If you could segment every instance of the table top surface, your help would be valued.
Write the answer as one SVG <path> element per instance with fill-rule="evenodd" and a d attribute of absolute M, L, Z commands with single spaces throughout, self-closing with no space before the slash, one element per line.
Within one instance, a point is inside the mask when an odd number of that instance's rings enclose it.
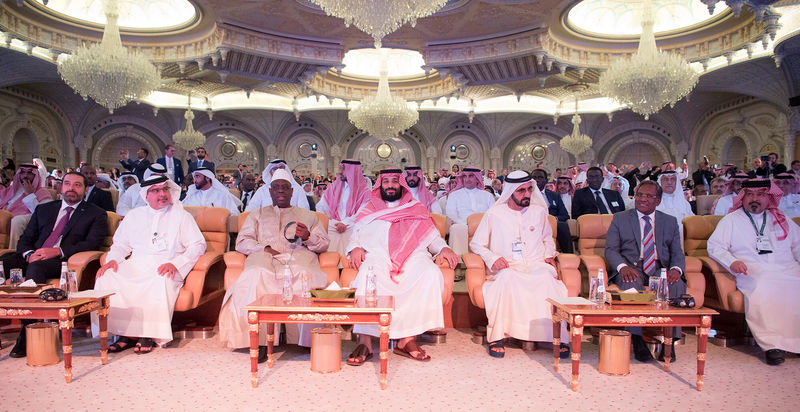
<path fill-rule="evenodd" d="M 388 313 L 394 310 L 393 296 L 378 296 L 376 302 L 367 302 L 363 296 L 359 296 L 354 300 L 344 301 L 321 300 L 310 298 L 303 298 L 299 296 L 294 296 L 291 302 L 284 302 L 281 295 L 275 294 L 268 294 L 262 296 L 255 301 L 245 307 L 245 310 L 251 311 L 272 312 L 281 312 L 314 313 L 318 312 L 333 313 Z"/>
<path fill-rule="evenodd" d="M 32 308 L 43 309 L 41 308 L 66 309 L 73 308 L 95 301 L 99 301 L 106 297 L 113 295 L 113 293 L 105 294 L 91 297 L 69 298 L 59 301 L 50 301 L 46 302 L 41 300 L 37 297 L 33 298 L 4 297 L 0 297 L 0 307 L 5 308 Z"/>
<path fill-rule="evenodd" d="M 613 305 L 609 304 L 599 305 L 594 304 L 590 305 L 570 304 L 565 304 L 559 303 L 552 299 L 548 298 L 547 301 L 559 309 L 571 315 L 608 315 L 612 316 L 623 315 L 650 315 L 659 316 L 668 315 L 672 316 L 687 315 L 692 315 L 703 316 L 720 314 L 716 311 L 709 308 L 680 308 L 674 307 L 664 304 L 658 305 L 653 303 L 640 305 L 626 304 L 619 304 Z"/>

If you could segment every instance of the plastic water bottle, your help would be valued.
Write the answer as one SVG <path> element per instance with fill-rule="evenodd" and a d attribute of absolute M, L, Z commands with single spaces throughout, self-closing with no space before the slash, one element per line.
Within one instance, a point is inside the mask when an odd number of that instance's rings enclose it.
<path fill-rule="evenodd" d="M 4 267 L 2 262 L 0 262 L 0 285 L 4 285 L 6 280 L 4 271 Z"/>
<path fill-rule="evenodd" d="M 65 291 L 69 291 L 68 276 L 68 269 L 67 262 L 62 262 L 61 264 L 61 268 L 59 284 L 59 288 Z"/>
<path fill-rule="evenodd" d="M 293 298 L 292 280 L 292 276 L 291 271 L 287 264 L 284 271 L 282 293 L 282 298 L 285 303 L 291 302 Z"/>
<path fill-rule="evenodd" d="M 660 280 L 659 285 L 658 292 L 656 296 L 656 302 L 665 302 L 668 300 L 669 296 L 667 277 L 667 269 L 662 267 L 660 274 Z"/>
<path fill-rule="evenodd" d="M 597 275 L 597 283 L 596 302 L 602 305 L 605 301 L 605 287 L 604 272 L 603 268 L 599 268 Z"/>
<path fill-rule="evenodd" d="M 366 279 L 366 284 L 365 297 L 368 302 L 373 302 L 377 300 L 377 283 L 376 274 L 372 265 L 368 269 Z"/>

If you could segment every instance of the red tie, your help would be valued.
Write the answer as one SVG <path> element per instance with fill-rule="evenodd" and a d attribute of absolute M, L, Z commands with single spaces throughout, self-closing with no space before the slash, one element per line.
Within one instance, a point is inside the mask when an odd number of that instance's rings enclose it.
<path fill-rule="evenodd" d="M 42 247 L 47 248 L 53 247 L 61 236 L 66 224 L 70 218 L 71 214 L 73 210 L 73 207 L 69 206 L 65 210 L 66 212 L 64 216 L 56 225 L 51 233 L 45 241 Z"/>

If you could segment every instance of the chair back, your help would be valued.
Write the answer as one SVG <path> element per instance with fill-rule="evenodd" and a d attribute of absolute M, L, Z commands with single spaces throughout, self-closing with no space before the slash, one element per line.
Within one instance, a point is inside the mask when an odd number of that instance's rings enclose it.
<path fill-rule="evenodd" d="M 119 197 L 119 193 L 117 190 L 109 189 L 101 189 L 110 193 L 111 195 L 113 206 L 116 211 L 116 209 Z"/>
<path fill-rule="evenodd" d="M 207 252 L 225 253 L 228 242 L 228 234 L 227 221 L 230 214 L 229 209 L 218 207 L 184 206 L 184 209 L 193 216 L 206 241 L 207 248 Z"/>
<path fill-rule="evenodd" d="M 6 210 L 0 209 L 0 249 L 4 249 L 8 248 L 10 239 L 10 235 L 11 221 L 13 217 L 12 213 Z"/>
<path fill-rule="evenodd" d="M 323 231 L 326 233 L 328 232 L 329 218 L 327 215 L 321 212 L 315 212 L 318 220 L 322 226 Z"/>
<path fill-rule="evenodd" d="M 714 231 L 718 223 L 724 216 L 712 215 L 706 215 L 704 216 L 689 216 L 684 218 L 682 222 L 684 235 L 684 253 L 686 256 L 701 257 L 708 257 L 707 244 L 708 239 Z"/>
<path fill-rule="evenodd" d="M 102 244 L 99 250 L 108 252 L 113 242 L 113 237 L 122 219 L 121 216 L 113 212 L 106 211 L 107 217 L 108 235 L 104 239 Z"/>
<path fill-rule="evenodd" d="M 580 236 L 578 240 L 578 253 L 582 255 L 593 255 L 605 257 L 606 236 L 613 218 L 613 214 L 585 214 L 577 218 Z"/>
<path fill-rule="evenodd" d="M 697 215 L 710 215 L 714 212 L 713 207 L 714 207 L 714 203 L 721 195 L 701 195 L 696 198 Z"/>
<path fill-rule="evenodd" d="M 467 217 L 468 235 L 468 241 L 472 242 L 471 241 L 483 217 L 483 213 L 476 213 L 471 215 Z"/>
<path fill-rule="evenodd" d="M 440 214 L 436 214 L 432 213 L 431 216 L 442 238 L 445 238 L 448 232 L 448 229 L 446 221 L 446 216 Z"/>

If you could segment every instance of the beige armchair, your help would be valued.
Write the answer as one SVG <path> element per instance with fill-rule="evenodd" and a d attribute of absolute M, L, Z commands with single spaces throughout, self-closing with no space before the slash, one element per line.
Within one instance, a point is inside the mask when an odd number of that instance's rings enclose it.
<path fill-rule="evenodd" d="M 68 260 L 68 269 L 76 271 L 76 279 L 80 290 L 84 290 L 93 288 L 94 282 L 94 275 L 100 266 L 100 259 L 109 249 L 112 243 L 114 235 L 121 221 L 121 216 L 113 212 L 106 212 L 107 218 L 108 233 L 99 249 L 95 251 L 86 251 L 77 253 L 71 256 Z M 83 275 L 88 273 L 93 275 L 87 276 Z M 57 278 L 54 282 L 58 282 Z"/>

